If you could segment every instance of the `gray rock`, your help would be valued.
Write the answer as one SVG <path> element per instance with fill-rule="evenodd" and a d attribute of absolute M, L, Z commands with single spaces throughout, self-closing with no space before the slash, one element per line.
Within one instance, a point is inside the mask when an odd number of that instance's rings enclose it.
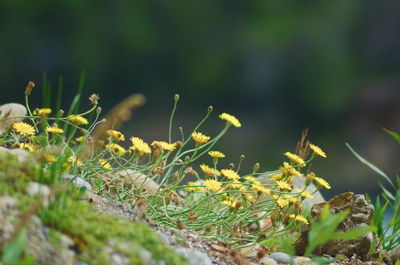
<path fill-rule="evenodd" d="M 199 251 L 191 249 L 180 247 L 181 248 L 176 248 L 175 251 L 178 254 L 183 256 L 193 265 L 212 265 L 212 262 L 210 258 L 205 254 Z"/>
<path fill-rule="evenodd" d="M 400 245 L 398 245 L 398 246 L 389 251 L 389 256 L 393 265 L 394 263 L 395 265 L 396 261 L 400 260 Z"/>
<path fill-rule="evenodd" d="M 92 191 L 92 186 L 86 181 L 83 178 L 79 177 L 69 174 L 66 173 L 62 175 L 61 178 L 66 180 L 70 180 L 76 187 L 81 188 L 86 188 L 87 191 Z"/>
<path fill-rule="evenodd" d="M 22 121 L 27 114 L 27 110 L 25 106 L 17 103 L 9 103 L 0 106 L 0 136 L 4 133 L 9 129 L 13 122 L 15 122 Z"/>
<path fill-rule="evenodd" d="M 270 258 L 274 260 L 278 263 L 283 264 L 290 264 L 292 260 L 293 260 L 291 256 L 286 253 L 282 252 L 275 252 L 271 254 L 270 253 L 269 258 Z"/>
<path fill-rule="evenodd" d="M 266 256 L 267 257 L 262 257 L 264 258 L 260 259 L 259 263 L 262 265 L 278 265 L 278 264 L 275 260 L 271 258 Z"/>
<path fill-rule="evenodd" d="M 18 149 L 11 149 L 5 148 L 0 146 L 0 153 L 9 154 L 10 154 L 16 157 L 19 162 L 25 162 L 28 158 L 28 152 L 24 150 Z"/>
<path fill-rule="evenodd" d="M 12 234 L 14 231 L 15 226 L 15 222 L 20 218 L 18 218 L 19 214 L 19 210 L 16 208 L 17 202 L 18 202 L 16 198 L 9 196 L 0 196 L 0 241 L 1 243 L 9 239 Z"/>
<path fill-rule="evenodd" d="M 160 236 L 161 241 L 165 242 L 164 243 L 169 245 L 170 243 L 170 242 L 167 236 L 162 233 L 163 232 L 158 231 L 157 232 Z"/>
<path fill-rule="evenodd" d="M 29 182 L 27 185 L 26 189 L 26 193 L 32 196 L 40 196 L 42 199 L 42 204 L 47 207 L 49 205 L 50 193 L 51 193 L 49 187 L 45 185 L 35 182 Z"/>
<path fill-rule="evenodd" d="M 365 199 L 364 195 L 357 194 L 357 195 L 351 192 L 347 192 L 336 196 L 328 202 L 313 205 L 311 212 L 312 217 L 316 220 L 318 220 L 325 205 L 328 204 L 331 212 L 333 214 L 346 210 L 350 211 L 348 216 L 346 218 L 339 226 L 337 231 L 348 231 L 354 228 L 366 226 L 370 226 L 374 212 L 374 206 L 368 203 Z M 316 248 L 313 253 L 321 256 L 325 254 L 334 257 L 339 254 L 342 254 L 348 257 L 352 257 L 354 254 L 364 259 L 367 255 L 372 243 L 375 239 L 372 233 L 368 233 L 367 235 L 355 240 L 336 240 L 330 241 Z M 303 233 L 295 248 L 299 254 L 303 254 L 304 249 L 307 241 L 307 233 Z"/>

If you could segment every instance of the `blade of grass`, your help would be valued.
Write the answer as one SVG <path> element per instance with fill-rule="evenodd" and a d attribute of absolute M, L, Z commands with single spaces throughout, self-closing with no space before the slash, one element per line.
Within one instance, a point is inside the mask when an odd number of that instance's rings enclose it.
<path fill-rule="evenodd" d="M 400 144 L 400 135 L 396 133 L 393 131 L 389 130 L 385 128 L 382 129 L 389 134 Z"/>
<path fill-rule="evenodd" d="M 368 161 L 360 155 L 347 143 L 346 144 L 347 148 L 360 160 L 360 162 L 364 164 L 373 170 L 381 176 L 387 181 L 389 182 L 394 189 L 396 189 L 395 185 L 393 183 L 389 177 L 381 170 L 379 168 Z"/>

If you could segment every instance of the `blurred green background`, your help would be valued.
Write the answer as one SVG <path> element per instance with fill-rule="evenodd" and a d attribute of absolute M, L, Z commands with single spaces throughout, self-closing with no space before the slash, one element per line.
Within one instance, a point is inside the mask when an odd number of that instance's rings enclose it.
<path fill-rule="evenodd" d="M 255 162 L 260 162 L 262 170 L 272 170 L 278 167 L 284 158 L 283 151 L 293 151 L 303 128 L 310 128 L 310 139 L 328 153 L 328 159 L 320 159 L 314 163 L 314 169 L 334 186 L 333 190 L 324 194 L 329 197 L 340 192 L 348 191 L 376 193 L 378 189 L 379 177 L 357 161 L 344 145 L 347 141 L 360 153 L 393 176 L 399 171 L 400 147 L 380 128 L 384 127 L 400 132 L 400 1 L 381 0 L 301 1 L 291 0 L 203 1 L 84 1 L 80 0 L 58 1 L 35 1 L 1 0 L 0 5 L 0 75 L 1 103 L 12 101 L 22 102 L 25 85 L 30 79 L 38 84 L 32 96 L 32 105 L 38 108 L 41 104 L 40 84 L 45 71 L 55 87 L 60 75 L 65 79 L 64 104 L 69 103 L 74 95 L 81 71 L 86 70 L 85 94 L 99 93 L 104 112 L 132 93 L 140 92 L 147 96 L 147 103 L 122 130 L 127 134 L 139 136 L 148 141 L 155 139 L 166 139 L 168 118 L 175 92 L 181 94 L 175 127 L 184 126 L 187 132 L 202 117 L 209 105 L 213 105 L 216 113 L 227 112 L 239 118 L 244 126 L 239 129 L 233 128 L 218 147 L 230 156 L 224 162 L 237 162 L 240 154 L 246 154 L 244 169 L 250 169 Z M 202 131 L 213 136 L 224 125 L 215 115 Z"/>

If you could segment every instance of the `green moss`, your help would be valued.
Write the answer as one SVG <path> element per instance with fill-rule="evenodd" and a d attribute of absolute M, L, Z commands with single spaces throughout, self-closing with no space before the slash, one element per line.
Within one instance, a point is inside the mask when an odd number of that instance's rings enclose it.
<path fill-rule="evenodd" d="M 139 222 L 129 222 L 116 217 L 98 213 L 94 207 L 88 202 L 80 199 L 82 195 L 80 191 L 71 186 L 65 186 L 56 180 L 52 187 L 57 191 L 48 207 L 39 209 L 37 214 L 45 225 L 50 228 L 50 239 L 57 247 L 59 240 L 60 233 L 67 235 L 73 240 L 78 250 L 80 259 L 91 264 L 111 264 L 104 249 L 111 241 L 116 243 L 113 246 L 113 252 L 118 252 L 129 258 L 131 264 L 144 264 L 139 254 L 144 249 L 150 252 L 154 260 L 163 260 L 168 264 L 188 264 L 184 258 L 175 254 L 171 247 L 164 244 L 160 239 L 158 234 L 145 223 Z M 48 183 L 49 178 L 52 179 L 54 175 L 48 170 L 41 170 L 39 166 L 17 163 L 15 159 L 8 156 L 4 159 L 0 158 L 0 195 L 9 195 L 18 198 L 21 212 L 25 212 L 37 199 L 24 193 L 25 188 L 28 181 L 37 181 L 43 183 Z"/>

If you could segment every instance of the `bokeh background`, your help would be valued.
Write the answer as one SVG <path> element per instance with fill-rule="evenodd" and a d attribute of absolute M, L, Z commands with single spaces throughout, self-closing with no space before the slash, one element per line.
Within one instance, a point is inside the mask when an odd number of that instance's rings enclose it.
<path fill-rule="evenodd" d="M 229 155 L 224 163 L 237 162 L 240 154 L 246 154 L 243 169 L 250 169 L 255 162 L 261 162 L 261 170 L 272 170 L 278 167 L 284 158 L 283 151 L 293 151 L 303 128 L 310 128 L 310 139 L 328 153 L 328 159 L 318 159 L 312 167 L 335 187 L 324 195 L 328 198 L 340 192 L 351 191 L 374 194 L 378 192 L 380 178 L 360 163 L 344 145 L 348 141 L 356 150 L 392 176 L 400 171 L 400 148 L 391 137 L 382 131 L 382 127 L 400 132 L 400 1 L 385 0 L 301 1 L 291 0 L 269 1 L 262 0 L 226 1 L 203 0 L 199 1 L 84 1 L 80 0 L 58 1 L 36 1 L 2 0 L 0 4 L 0 72 L 1 103 L 12 101 L 22 102 L 26 82 L 33 79 L 37 84 L 32 97 L 32 106 L 41 107 L 41 79 L 45 72 L 55 88 L 60 76 L 64 78 L 64 104 L 69 104 L 76 90 L 81 72 L 86 70 L 85 97 L 99 92 L 104 113 L 133 92 L 146 94 L 147 102 L 122 129 L 127 135 L 136 135 L 148 141 L 155 139 L 166 139 L 168 119 L 175 92 L 181 95 L 175 126 L 184 126 L 187 132 L 203 115 L 209 105 L 214 105 L 215 114 L 227 111 L 242 120 L 243 128 L 233 128 L 217 147 Z M 201 131 L 213 136 L 224 125 L 215 115 Z"/>

